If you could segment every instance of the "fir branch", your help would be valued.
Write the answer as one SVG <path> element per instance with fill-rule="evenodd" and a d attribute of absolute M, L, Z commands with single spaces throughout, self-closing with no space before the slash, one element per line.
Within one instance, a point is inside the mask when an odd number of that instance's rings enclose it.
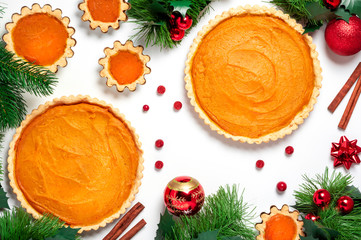
<path fill-rule="evenodd" d="M 55 74 L 49 70 L 44 67 L 32 64 L 19 58 L 14 58 L 14 53 L 10 52 L 5 49 L 5 43 L 1 41 L 0 46 L 0 77 L 1 81 L 5 82 L 10 83 L 14 86 L 22 89 L 37 96 L 44 95 L 49 95 L 53 93 L 53 88 L 56 82 Z"/>
<path fill-rule="evenodd" d="M 28 239 L 37 240 L 42 240 L 49 237 L 52 237 L 58 233 L 61 228 L 65 225 L 57 218 L 49 215 L 45 215 L 38 220 L 34 220 L 24 209 L 20 208 L 15 208 L 10 211 L 6 211 L 0 218 L 0 238 L 3 240 L 30 240 Z M 79 239 L 79 237 L 75 237 L 77 238 L 72 239 Z"/>
<path fill-rule="evenodd" d="M 355 201 L 355 205 L 352 211 L 346 215 L 342 215 L 336 208 L 338 198 L 345 195 L 352 196 L 354 193 L 354 189 L 349 186 L 352 184 L 352 178 L 350 174 L 344 175 L 334 172 L 330 175 L 327 167 L 323 175 L 317 174 L 315 178 L 310 178 L 305 175 L 303 177 L 305 181 L 304 183 L 300 185 L 300 190 L 296 191 L 295 192 L 296 203 L 294 207 L 299 211 L 305 214 L 312 213 L 321 218 L 315 223 L 321 227 L 325 227 L 337 231 L 340 235 L 335 239 L 339 240 L 361 239 L 361 204 L 359 201 Z M 313 201 L 313 194 L 319 189 L 326 189 L 331 195 L 331 201 L 326 209 L 317 207 Z"/>
<path fill-rule="evenodd" d="M 4 180 L 3 179 L 3 172 L 2 163 L 2 159 L 0 156 L 0 181 Z M 0 134 L 0 153 L 3 148 L 3 144 L 2 146 L 3 142 L 4 135 L 1 131 Z"/>
<path fill-rule="evenodd" d="M 202 233 L 218 230 L 218 239 L 221 239 L 225 237 L 240 237 L 245 240 L 250 240 L 255 238 L 255 234 L 250 220 L 254 217 L 254 209 L 250 210 L 249 205 L 243 201 L 243 193 L 239 197 L 237 186 L 233 185 L 231 188 L 228 184 L 225 188 L 220 187 L 216 194 L 206 197 L 204 205 L 199 213 L 192 217 L 182 216 L 178 222 L 173 227 L 173 232 L 172 236 L 167 235 L 166 239 L 186 240 L 187 239 L 197 238 Z"/>

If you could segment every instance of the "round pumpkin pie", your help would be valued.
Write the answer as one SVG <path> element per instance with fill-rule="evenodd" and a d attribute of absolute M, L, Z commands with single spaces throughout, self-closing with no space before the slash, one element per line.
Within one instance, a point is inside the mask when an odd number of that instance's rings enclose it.
<path fill-rule="evenodd" d="M 125 44 L 121 44 L 119 41 L 115 41 L 113 48 L 104 48 L 105 57 L 100 59 L 99 60 L 99 64 L 103 66 L 103 68 L 100 73 L 101 77 L 107 77 L 107 86 L 112 87 L 110 86 L 116 85 L 118 91 L 121 92 L 127 87 L 130 91 L 135 91 L 137 83 L 143 85 L 146 81 L 144 75 L 148 74 L 152 71 L 146 64 L 150 61 L 150 57 L 143 54 L 143 47 L 139 46 L 135 47 L 132 41 L 128 40 Z"/>
<path fill-rule="evenodd" d="M 130 206 L 141 183 L 143 164 L 141 145 L 132 127 L 116 109 L 102 101 L 85 96 L 59 98 L 40 106 L 29 115 L 28 115 L 17 130 L 10 145 L 8 164 L 10 183 L 23 207 L 37 219 L 44 213 L 50 213 L 59 218 L 71 227 L 86 230 L 96 229 L 117 218 Z"/>
<path fill-rule="evenodd" d="M 82 21 L 90 21 L 90 28 L 94 30 L 99 26 L 102 32 L 107 32 L 109 27 L 111 27 L 114 29 L 119 29 L 119 21 L 127 21 L 127 15 L 125 14 L 126 10 L 130 9 L 130 4 L 122 0 L 85 0 L 78 5 L 79 9 L 85 12 L 82 17 Z"/>
<path fill-rule="evenodd" d="M 53 11 L 50 5 L 44 5 L 43 9 L 38 4 L 34 4 L 31 9 L 24 7 L 21 10 L 21 14 L 13 14 L 12 19 L 13 22 L 6 24 L 6 28 L 8 33 L 4 35 L 3 39 L 7 44 L 6 49 L 13 52 L 18 56 L 25 59 L 29 62 L 46 67 L 51 71 L 56 72 L 59 66 L 63 67 L 67 65 L 66 57 L 73 57 L 73 52 L 71 49 L 76 43 L 72 36 L 75 32 L 74 28 L 68 27 L 70 21 L 68 17 L 62 17 L 62 13 L 61 10 L 57 9 Z"/>
<path fill-rule="evenodd" d="M 301 124 L 313 108 L 321 86 L 321 70 L 314 44 L 310 36 L 304 35 L 302 26 L 285 14 L 272 8 L 253 6 L 245 6 L 230 10 L 212 20 L 199 32 L 190 49 L 186 63 L 185 76 L 186 87 L 191 103 L 204 121 L 214 130 L 228 138 L 238 141 L 252 143 L 259 143 L 277 139 L 289 134 Z"/>
<path fill-rule="evenodd" d="M 304 236 L 302 229 L 303 225 L 303 221 L 298 220 L 299 216 L 299 212 L 297 211 L 290 212 L 288 205 L 283 205 L 280 211 L 276 206 L 272 206 L 269 214 L 265 213 L 261 214 L 262 223 L 256 224 L 256 228 L 259 232 L 259 235 L 255 238 L 258 240 L 299 240 L 300 236 Z"/>

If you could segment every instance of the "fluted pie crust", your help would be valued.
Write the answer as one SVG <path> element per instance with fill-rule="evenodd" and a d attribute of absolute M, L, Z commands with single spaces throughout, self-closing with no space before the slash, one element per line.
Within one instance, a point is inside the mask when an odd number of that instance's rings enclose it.
<path fill-rule="evenodd" d="M 144 75 L 149 74 L 152 70 L 146 65 L 150 60 L 149 56 L 143 54 L 143 47 L 139 46 L 135 47 L 132 41 L 128 40 L 124 45 L 120 42 L 115 40 L 113 48 L 104 48 L 105 57 L 100 59 L 99 60 L 99 64 L 103 66 L 103 68 L 100 72 L 100 77 L 107 77 L 107 86 L 111 88 L 114 84 L 120 93 L 127 87 L 130 91 L 135 91 L 137 84 L 142 85 L 146 83 L 146 79 L 145 79 Z M 126 52 L 131 54 L 136 57 L 139 62 L 140 66 L 140 72 L 139 76 L 129 83 L 123 84 L 119 83 L 116 78 L 111 72 L 111 66 L 110 61 L 112 57 L 117 55 L 120 52 Z M 125 68 L 124 71 L 128 71 Z"/>
<path fill-rule="evenodd" d="M 105 22 L 100 20 L 95 20 L 92 16 L 91 11 L 89 8 L 88 4 L 89 0 L 83 0 L 83 2 L 78 5 L 79 9 L 85 12 L 82 16 L 82 19 L 85 23 L 85 21 L 89 21 L 90 23 L 89 27 L 93 30 L 99 27 L 103 33 L 109 32 L 108 31 L 109 27 L 112 27 L 113 29 L 117 29 L 120 27 L 119 22 L 122 21 L 127 21 L 128 18 L 125 12 L 130 9 L 130 4 L 128 3 L 124 0 L 119 0 L 119 8 L 118 17 L 113 21 L 109 21 Z"/>
<path fill-rule="evenodd" d="M 28 115 L 16 132 L 10 145 L 8 161 L 8 167 L 10 184 L 22 205 L 36 220 L 43 215 L 37 209 L 41 208 L 45 212 L 49 212 L 64 221 L 69 226 L 73 228 L 80 228 L 80 232 L 97 229 L 111 222 L 125 212 L 135 198 L 143 176 L 143 159 L 140 140 L 134 129 L 121 113 L 111 105 L 97 99 L 79 95 L 59 98 L 40 106 Z M 83 224 L 68 223 L 67 219 L 86 222 L 90 218 L 89 223 Z M 67 213 L 73 216 L 60 216 L 54 212 Z M 60 132 L 53 133 L 55 123 Z M 77 139 L 88 139 L 87 143 L 83 142 Z M 34 153 L 31 157 L 27 156 L 28 152 Z M 52 129 L 47 131 L 44 126 L 48 126 Z M 23 165 L 17 165 L 15 161 L 19 161 Z M 55 209 L 53 213 L 47 209 Z M 97 147 L 103 145 L 103 150 Z M 49 140 L 49 135 L 54 137 Z M 77 121 L 69 121 L 73 118 Z M 66 131 L 68 128 L 73 131 Z M 54 164 L 57 167 L 51 168 Z M 18 160 L 19 155 L 22 159 Z M 69 106 L 72 110 L 67 109 Z M 46 174 L 42 175 L 45 170 Z M 62 128 L 63 124 L 66 128 Z"/>
<path fill-rule="evenodd" d="M 295 130 L 308 116 L 310 111 L 312 111 L 321 87 L 321 69 L 316 50 L 316 46 L 312 42 L 312 38 L 306 34 L 302 35 L 304 30 L 302 26 L 281 11 L 278 11 L 273 8 L 246 5 L 231 9 L 217 16 L 206 25 L 198 34 L 191 46 L 186 63 L 185 76 L 186 89 L 191 102 L 199 116 L 213 130 L 222 135 L 235 141 L 251 143 L 258 143 L 267 142 L 281 138 Z M 232 133 L 219 125 L 219 117 L 236 115 L 242 111 L 232 112 L 232 108 L 237 104 L 237 100 L 232 99 L 232 93 L 230 93 L 230 103 L 234 100 L 233 104 L 227 105 L 228 109 L 219 107 L 218 116 L 209 110 L 204 108 L 198 97 L 197 91 L 203 90 L 202 101 L 206 101 L 211 102 L 221 94 L 228 97 L 224 90 L 223 86 L 214 86 L 211 84 L 203 84 L 200 80 L 197 82 L 198 86 L 195 85 L 196 78 L 200 78 L 211 81 L 206 77 L 211 77 L 213 82 L 219 78 L 222 70 L 212 72 L 204 77 L 213 66 L 212 64 L 218 64 L 218 60 L 222 60 L 218 55 L 224 48 L 221 40 L 215 43 L 211 42 L 215 38 L 219 39 L 227 38 L 228 41 L 232 41 L 232 34 L 237 34 L 230 28 L 222 32 L 222 27 L 227 27 L 227 23 L 235 22 L 242 18 L 250 22 L 244 23 L 245 29 L 252 25 L 252 17 L 258 18 L 261 23 L 263 18 L 269 18 L 275 21 L 283 24 L 285 28 L 290 28 L 298 38 L 302 38 L 304 43 L 299 43 L 309 47 L 309 62 L 313 69 L 313 89 L 310 90 L 310 97 L 308 102 L 294 117 L 294 118 L 283 127 L 273 132 L 268 132 L 253 136 Z M 224 57 L 224 61 L 228 61 L 231 57 L 236 65 L 240 62 L 247 68 L 247 73 L 243 72 L 244 76 L 247 74 L 252 74 L 252 65 L 260 69 L 253 70 L 262 72 L 261 64 L 268 65 L 267 55 L 265 58 L 261 49 L 268 44 L 254 37 L 248 42 L 259 41 L 254 46 L 259 49 L 253 52 L 251 50 L 243 55 L 244 59 L 237 58 L 237 55 Z M 243 76 L 234 75 L 239 72 L 224 69 L 233 79 L 228 81 L 242 80 Z M 265 61 L 259 61 L 249 62 L 243 59 L 252 60 L 253 54 Z M 250 118 L 246 127 L 240 126 L 234 132 L 252 125 L 252 119 Z M 240 42 L 237 50 L 243 51 L 246 47 Z M 201 54 L 208 54 L 207 62 L 200 57 Z M 272 77 L 269 72 L 265 72 L 264 80 Z M 216 107 L 217 103 L 221 105 L 223 100 L 219 100 L 213 106 L 207 105 L 206 107 Z M 203 62 L 200 63 L 195 60 L 198 56 Z M 242 40 L 243 35 L 239 34 L 236 36 Z M 244 97 L 247 101 L 253 97 L 251 93 L 250 98 Z M 239 89 L 232 89 L 232 91 L 238 93 Z M 228 124 L 226 117 L 223 124 Z M 256 91 L 260 91 L 257 88 L 249 90 Z M 254 33 L 258 33 L 259 31 L 252 29 Z M 257 104 L 249 106 L 251 107 L 257 107 Z M 266 31 L 265 35 L 272 35 Z M 269 84 L 270 89 L 275 86 Z M 271 45 L 266 49 L 272 49 Z M 260 99 L 266 94 L 260 95 Z M 278 72 L 273 75 L 278 76 Z M 254 118 L 259 117 L 255 114 Z M 242 118 L 248 118 L 243 115 Z M 219 36 L 215 35 L 220 32 Z M 289 88 L 297 87 L 296 85 Z M 257 98 L 254 102 L 258 102 Z"/>
<path fill-rule="evenodd" d="M 43 14 L 45 13 L 53 17 L 54 17 L 58 20 L 63 24 L 68 36 L 64 45 L 64 53 L 52 63 L 44 66 L 53 72 L 57 72 L 58 66 L 63 67 L 67 66 L 67 62 L 66 58 L 72 57 L 74 53 L 70 48 L 75 46 L 76 42 L 72 37 L 75 32 L 74 28 L 68 26 L 70 21 L 69 17 L 62 17 L 62 12 L 60 9 L 56 9 L 53 11 L 51 6 L 47 4 L 42 7 L 38 4 L 33 4 L 31 10 L 27 7 L 23 7 L 21 10 L 21 14 L 14 13 L 12 16 L 12 22 L 6 24 L 5 28 L 8 32 L 3 37 L 4 42 L 6 42 L 6 49 L 13 52 L 20 57 L 24 58 L 23 56 L 19 56 L 15 49 L 15 46 L 13 40 L 13 31 L 17 25 L 18 22 L 24 17 L 36 14 Z M 33 60 L 26 59 L 30 62 Z"/>

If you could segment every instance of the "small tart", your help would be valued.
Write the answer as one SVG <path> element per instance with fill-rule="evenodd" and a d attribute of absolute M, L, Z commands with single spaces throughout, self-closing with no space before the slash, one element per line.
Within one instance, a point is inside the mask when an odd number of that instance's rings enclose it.
<path fill-rule="evenodd" d="M 118 110 L 100 100 L 81 95 L 77 96 L 63 97 L 41 105 L 29 115 L 25 119 L 17 130 L 10 145 L 8 161 L 8 165 L 10 184 L 22 206 L 37 219 L 45 213 L 50 213 L 58 217 L 69 226 L 75 228 L 80 228 L 80 232 L 99 228 L 119 217 L 130 206 L 141 183 L 143 167 L 143 153 L 139 139 L 130 124 Z"/>
<path fill-rule="evenodd" d="M 67 64 L 66 58 L 74 56 L 71 47 L 75 46 L 76 42 L 72 37 L 75 31 L 74 28 L 68 26 L 70 21 L 68 17 L 62 17 L 62 12 L 59 8 L 53 11 L 51 5 L 45 5 L 42 9 L 39 4 L 33 4 L 31 9 L 24 7 L 21 10 L 21 14 L 13 14 L 11 23 L 7 23 L 6 26 L 8 33 L 3 36 L 3 40 L 7 43 L 6 49 L 13 52 L 18 56 L 27 60 L 35 64 L 47 67 L 50 71 L 55 72 L 58 70 L 58 66 L 65 67 Z"/>
<path fill-rule="evenodd" d="M 94 30 L 99 26 L 102 32 L 107 32 L 109 27 L 111 27 L 114 29 L 119 29 L 119 21 L 127 21 L 127 16 L 125 12 L 130 9 L 130 4 L 122 0 L 85 0 L 77 6 L 80 10 L 84 11 L 82 18 L 83 21 L 90 21 L 90 28 Z"/>
<path fill-rule="evenodd" d="M 282 12 L 271 8 L 249 5 L 230 10 L 212 20 L 199 32 L 190 49 L 186 63 L 185 74 L 186 90 L 193 106 L 205 123 L 220 134 L 237 141 L 252 143 L 260 143 L 281 138 L 290 133 L 307 118 L 315 103 L 321 86 L 321 70 L 314 44 L 310 36 L 302 34 L 304 30 L 301 25 Z"/>
<path fill-rule="evenodd" d="M 134 91 L 136 88 L 136 84 L 144 85 L 146 81 L 144 77 L 145 74 L 149 74 L 151 70 L 146 64 L 150 61 L 150 57 L 146 55 L 143 55 L 143 47 L 141 46 L 134 47 L 133 43 L 130 39 L 124 44 L 122 44 L 118 41 L 114 41 L 114 48 L 104 48 L 105 57 L 100 59 L 99 60 L 99 64 L 103 66 L 103 70 L 101 70 L 100 75 L 101 77 L 105 77 L 108 79 L 106 84 L 110 87 L 116 85 L 118 91 L 121 92 L 127 87 L 130 91 Z"/>
<path fill-rule="evenodd" d="M 303 221 L 298 220 L 299 212 L 297 211 L 290 212 L 288 205 L 283 205 L 280 211 L 276 206 L 271 206 L 269 214 L 265 213 L 261 214 L 262 223 L 255 224 L 256 229 L 260 232 L 256 239 L 259 240 L 298 240 L 300 239 L 299 235 L 304 236 L 302 229 L 303 225 Z"/>

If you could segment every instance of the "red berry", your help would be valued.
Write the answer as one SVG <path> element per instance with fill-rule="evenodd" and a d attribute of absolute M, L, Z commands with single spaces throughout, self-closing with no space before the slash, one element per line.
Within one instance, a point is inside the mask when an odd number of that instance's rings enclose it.
<path fill-rule="evenodd" d="M 264 161 L 262 160 L 258 160 L 256 163 L 256 167 L 259 168 L 263 168 L 264 166 Z"/>
<path fill-rule="evenodd" d="M 314 221 L 313 222 L 317 221 L 320 217 L 318 216 L 316 216 L 311 213 L 310 213 L 306 215 L 305 218 L 306 219 Z"/>
<path fill-rule="evenodd" d="M 156 161 L 155 166 L 156 169 L 162 169 L 164 164 L 163 163 L 163 162 L 159 160 L 160 161 Z"/>
<path fill-rule="evenodd" d="M 289 154 L 293 154 L 294 150 L 295 149 L 291 146 L 287 146 L 285 149 L 286 154 L 291 155 Z"/>
<path fill-rule="evenodd" d="M 148 105 L 144 105 L 143 107 L 143 111 L 146 112 L 149 110 L 149 106 Z"/>
<path fill-rule="evenodd" d="M 164 94 L 166 90 L 166 88 L 164 86 L 160 85 L 159 87 L 158 85 L 157 92 L 159 94 Z"/>
<path fill-rule="evenodd" d="M 182 103 L 180 101 L 176 101 L 174 104 L 174 109 L 176 110 L 180 110 L 182 107 Z"/>
<path fill-rule="evenodd" d="M 287 184 L 286 183 L 281 181 L 282 182 L 278 182 L 277 187 L 278 191 L 282 192 L 286 190 L 287 188 Z"/>
<path fill-rule="evenodd" d="M 158 148 L 162 148 L 164 145 L 164 141 L 160 139 L 158 139 L 157 141 L 156 139 L 155 146 Z"/>

